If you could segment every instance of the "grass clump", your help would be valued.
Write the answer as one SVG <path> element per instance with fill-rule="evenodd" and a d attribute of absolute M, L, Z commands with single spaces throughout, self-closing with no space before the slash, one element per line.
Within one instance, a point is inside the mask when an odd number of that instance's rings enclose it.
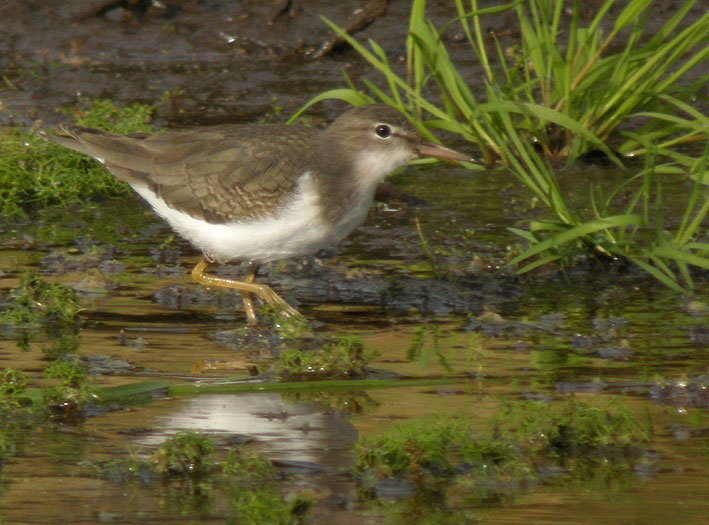
<path fill-rule="evenodd" d="M 380 45 L 370 40 L 368 49 L 329 21 L 325 21 L 384 77 L 388 92 L 366 79 L 362 82 L 375 98 L 400 110 L 430 139 L 429 127 L 445 130 L 477 144 L 490 165 L 498 158 L 549 212 L 552 218 L 531 221 L 527 229 L 511 228 L 529 247 L 509 261 L 521 274 L 551 262 L 563 266 L 573 263 L 579 256 L 630 261 L 673 289 L 694 288 L 691 268 L 709 269 L 709 243 L 702 225 L 709 215 L 709 179 L 707 168 L 709 153 L 709 119 L 691 105 L 709 78 L 704 72 L 694 81 L 685 80 L 708 56 L 709 13 L 688 21 L 696 0 L 685 0 L 654 35 L 646 35 L 646 25 L 655 8 L 649 0 L 631 0 L 609 21 L 613 0 L 604 0 L 587 26 L 581 25 L 580 4 L 553 0 L 523 0 L 481 10 L 477 1 L 454 0 L 459 16 L 439 30 L 425 17 L 426 0 L 414 0 L 411 8 L 405 78 L 396 73 Z M 571 208 L 554 172 L 553 164 L 564 157 L 568 163 L 595 149 L 621 168 L 620 154 L 646 157 L 646 167 L 637 175 L 622 173 L 623 181 L 604 198 L 592 186 L 584 211 Z M 456 69 L 441 35 L 451 26 L 459 28 L 482 67 L 484 99 L 476 94 Z M 485 16 L 512 9 L 518 18 L 519 41 L 505 47 L 501 38 L 483 33 Z M 663 214 L 663 182 L 682 179 L 691 187 L 683 193 L 685 212 L 677 226 Z M 356 105 L 373 102 L 373 98 L 357 89 L 347 77 L 348 88 L 325 91 L 311 100 L 301 111 L 322 99 L 340 99 Z M 616 206 L 616 196 L 629 193 L 628 205 Z"/>
<path fill-rule="evenodd" d="M 275 332 L 282 341 L 295 341 L 303 339 L 313 338 L 314 333 L 312 328 L 304 317 L 300 316 L 284 316 L 279 309 L 265 303 L 259 310 L 259 313 L 263 319 L 263 322 L 273 326 Z"/>
<path fill-rule="evenodd" d="M 605 448 L 621 449 L 648 442 L 651 436 L 649 426 L 636 419 L 625 405 L 616 403 L 603 407 L 590 406 L 571 397 L 560 404 L 543 404 L 532 402 L 505 403 L 498 411 L 494 421 L 496 435 L 519 442 L 529 451 L 546 453 L 554 455 L 576 455 L 593 450 L 601 451 Z"/>
<path fill-rule="evenodd" d="M 237 518 L 237 523 L 292 525 L 302 523 L 301 518 L 312 504 L 312 499 L 301 495 L 296 495 L 286 500 L 274 488 L 261 488 L 263 489 L 239 491 L 229 499 Z"/>
<path fill-rule="evenodd" d="M 452 445 L 461 440 L 468 429 L 458 421 L 446 421 L 442 419 L 432 420 L 417 420 L 407 424 L 393 427 L 382 435 L 377 437 L 360 439 L 356 446 L 357 458 L 354 468 L 356 472 L 362 472 L 375 467 L 382 476 L 396 476 L 413 471 L 417 472 L 426 466 L 449 471 L 452 465 L 450 455 Z"/>
<path fill-rule="evenodd" d="M 258 452 L 244 451 L 238 449 L 229 453 L 226 460 L 221 466 L 221 485 L 229 495 L 229 500 L 239 523 L 256 523 L 293 524 L 300 523 L 300 519 L 312 504 L 312 499 L 303 494 L 292 494 L 285 499 L 272 484 L 277 478 L 276 470 L 268 459 Z"/>
<path fill-rule="evenodd" d="M 304 493 L 294 493 L 285 497 L 277 490 L 278 472 L 267 458 L 260 453 L 239 448 L 229 451 L 224 461 L 220 463 L 211 459 L 217 448 L 214 439 L 199 431 L 183 430 L 166 439 L 148 459 L 141 458 L 134 450 L 126 460 L 106 462 L 103 467 L 104 475 L 115 481 L 126 483 L 140 483 L 141 487 L 159 485 L 165 492 L 168 499 L 177 494 L 179 512 L 185 514 L 196 511 L 203 515 L 205 497 L 218 490 L 226 497 L 234 513 L 226 522 L 231 523 L 298 524 L 312 503 L 312 499 Z"/>
<path fill-rule="evenodd" d="M 281 351 L 276 365 L 280 375 L 289 380 L 306 380 L 348 378 L 361 378 L 366 376 L 366 365 L 374 359 L 379 353 L 374 349 L 366 348 L 360 339 L 355 336 L 343 336 L 335 343 L 327 343 L 315 350 L 302 350 L 295 348 L 288 348 Z"/>
<path fill-rule="evenodd" d="M 88 107 L 77 108 L 62 112 L 68 117 L 72 117 L 78 125 L 92 128 L 96 128 L 119 134 L 125 134 L 135 132 L 151 132 L 155 130 L 150 123 L 155 108 L 151 105 L 136 103 L 120 108 L 107 99 L 93 99 Z"/>
<path fill-rule="evenodd" d="M 271 462 L 264 456 L 258 452 L 248 451 L 242 451 L 238 449 L 230 452 L 221 467 L 221 474 L 225 483 L 229 484 L 248 485 L 252 485 L 261 483 L 275 479 L 276 472 Z"/>
<path fill-rule="evenodd" d="M 361 438 L 355 447 L 356 459 L 353 471 L 363 496 L 378 496 L 382 480 L 406 480 L 414 486 L 413 499 L 426 496 L 427 500 L 445 504 L 447 498 L 475 507 L 508 501 L 532 486 L 541 482 L 563 486 L 571 482 L 586 488 L 597 485 L 602 479 L 603 489 L 627 486 L 632 480 L 641 445 L 650 440 L 650 428 L 637 420 L 624 405 L 618 403 L 598 408 L 571 398 L 557 405 L 528 402 L 505 402 L 500 406 L 491 429 L 478 428 L 471 420 L 464 418 L 423 418 L 389 428 L 378 436 Z M 430 499 L 432 493 L 438 494 L 437 498 Z"/>
<path fill-rule="evenodd" d="M 185 477 L 189 476 L 194 477 L 203 475 L 212 469 L 212 464 L 208 457 L 214 451 L 214 444 L 212 438 L 202 433 L 184 429 L 162 442 L 153 456 L 154 469 L 157 473 L 165 477 L 178 475 Z"/>
<path fill-rule="evenodd" d="M 0 128 L 0 217 L 27 216 L 33 209 L 50 205 L 66 206 L 96 197 L 110 197 L 129 195 L 129 187 L 108 174 L 98 163 L 87 157 L 50 143 L 33 133 L 28 133 L 16 127 Z M 118 133 L 137 131 L 151 131 L 153 127 L 148 124 L 153 108 L 142 103 L 120 108 L 107 100 L 96 100 L 87 108 L 76 109 L 71 114 L 78 124 L 90 127 L 95 127 Z"/>
<path fill-rule="evenodd" d="M 90 384 L 88 374 L 85 368 L 75 361 L 69 361 L 57 359 L 43 370 L 43 377 L 58 383 L 43 390 L 43 396 L 44 402 L 52 411 L 66 415 L 78 413 L 88 402 L 99 400 Z"/>
<path fill-rule="evenodd" d="M 35 274 L 23 277 L 19 286 L 10 290 L 4 308 L 0 309 L 0 322 L 13 326 L 11 331 L 19 348 L 24 351 L 29 350 L 32 343 L 43 331 L 51 341 L 51 345 L 42 348 L 47 357 L 54 358 L 76 350 L 79 346 L 78 331 L 78 315 L 81 310 L 77 297 L 72 289 L 60 283 L 48 283 Z"/>
<path fill-rule="evenodd" d="M 43 412 L 38 410 L 33 398 L 27 387 L 28 380 L 27 376 L 22 370 L 11 368 L 5 368 L 0 373 L 0 475 L 5 461 L 24 447 L 34 429 L 43 419 Z"/>
<path fill-rule="evenodd" d="M 75 293 L 71 288 L 59 283 L 48 283 L 36 275 L 29 275 L 23 278 L 19 286 L 10 290 L 8 304 L 0 314 L 0 320 L 7 323 L 16 324 L 33 324 L 45 322 L 74 323 L 81 308 Z"/>
<path fill-rule="evenodd" d="M 9 413 L 29 407 L 32 403 L 26 392 L 27 388 L 27 378 L 25 374 L 22 370 L 11 368 L 4 368 L 0 374 L 0 413 Z"/>
<path fill-rule="evenodd" d="M 471 422 L 463 419 L 446 419 L 437 417 L 420 419 L 392 427 L 379 436 L 361 438 L 355 447 L 356 459 L 353 470 L 362 494 L 370 497 L 377 495 L 377 485 L 384 479 L 405 479 L 411 481 L 419 492 L 444 492 L 449 488 L 457 473 L 474 470 L 480 474 L 484 473 L 486 478 L 494 472 L 507 469 L 509 465 L 518 461 L 514 450 L 507 441 L 488 439 L 479 433 Z"/>

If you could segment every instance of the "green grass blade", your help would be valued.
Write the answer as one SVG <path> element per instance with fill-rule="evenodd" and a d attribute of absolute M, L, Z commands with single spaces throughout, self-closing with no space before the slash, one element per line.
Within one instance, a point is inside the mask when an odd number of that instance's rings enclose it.
<path fill-rule="evenodd" d="M 614 31 L 618 32 L 627 25 L 636 21 L 638 18 L 647 8 L 652 2 L 652 0 L 632 0 L 617 17 L 614 24 Z"/>
<path fill-rule="evenodd" d="M 593 220 L 570 228 L 539 243 L 533 246 L 507 263 L 505 267 L 513 266 L 524 260 L 570 242 L 586 238 L 591 234 L 601 230 L 638 225 L 642 222 L 638 216 L 625 214 Z"/>
<path fill-rule="evenodd" d="M 654 266 L 650 264 L 633 257 L 631 257 L 625 254 L 626 258 L 669 288 L 679 292 L 684 292 L 683 288 L 678 284 L 675 277 L 670 273 L 669 275 L 659 270 Z"/>
<path fill-rule="evenodd" d="M 356 106 L 373 103 L 374 101 L 371 97 L 359 91 L 347 88 L 335 89 L 323 92 L 314 97 L 301 107 L 287 120 L 286 124 L 291 124 L 313 105 L 325 100 L 340 100 Z"/>
<path fill-rule="evenodd" d="M 520 274 L 524 274 L 529 272 L 537 268 L 545 265 L 550 264 L 562 258 L 559 255 L 549 254 L 523 266 L 515 271 L 515 273 Z"/>

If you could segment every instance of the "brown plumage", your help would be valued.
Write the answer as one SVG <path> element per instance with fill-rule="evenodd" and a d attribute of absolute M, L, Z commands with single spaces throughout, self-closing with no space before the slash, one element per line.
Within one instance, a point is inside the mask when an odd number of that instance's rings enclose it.
<path fill-rule="evenodd" d="M 193 270 L 193 277 L 204 284 L 234 288 L 242 291 L 249 322 L 257 321 L 249 296 L 253 293 L 290 314 L 298 313 L 267 286 L 253 284 L 258 264 L 287 257 L 307 255 L 339 241 L 364 220 L 378 183 L 394 169 L 421 155 L 457 161 L 471 161 L 467 156 L 423 140 L 399 112 L 381 104 L 353 108 L 339 117 L 325 130 L 296 126 L 268 125 L 228 125 L 153 133 L 136 133 L 123 136 L 78 126 L 64 126 L 61 132 L 42 133 L 48 140 L 97 159 L 117 178 L 128 183 L 178 232 L 203 252 L 206 258 Z M 226 281 L 204 275 L 208 261 L 225 262 L 241 259 L 255 263 L 247 281 Z"/>
<path fill-rule="evenodd" d="M 123 136 L 78 126 L 62 126 L 65 135 L 45 135 L 49 140 L 100 160 L 111 174 L 133 186 L 145 185 L 171 207 L 214 224 L 264 217 L 296 188 L 297 178 L 293 176 L 292 165 L 304 161 L 301 145 L 313 141 L 320 131 L 313 128 L 272 125 L 225 125 L 184 131 L 168 131 L 160 133 L 136 133 Z"/>

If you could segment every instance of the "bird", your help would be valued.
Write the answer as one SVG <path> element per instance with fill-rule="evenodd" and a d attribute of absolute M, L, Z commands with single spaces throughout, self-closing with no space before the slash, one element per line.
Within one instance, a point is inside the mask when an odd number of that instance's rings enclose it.
<path fill-rule="evenodd" d="M 76 125 L 62 125 L 59 130 L 43 130 L 40 136 L 54 143 L 94 158 L 113 176 L 128 184 L 181 236 L 202 252 L 202 258 L 190 273 L 196 282 L 211 287 L 235 289 L 241 293 L 248 325 L 258 323 L 252 295 L 287 316 L 300 316 L 299 312 L 267 285 L 255 282 L 260 265 L 277 260 L 307 256 L 334 245 L 363 223 L 372 204 L 376 188 L 392 171 L 419 157 L 429 157 L 454 162 L 477 162 L 468 155 L 423 139 L 401 112 L 382 103 L 351 107 L 323 129 L 299 125 L 265 124 L 228 124 L 122 135 Z M 210 265 L 237 262 L 248 262 L 248 275 L 242 280 L 228 279 L 207 273 Z"/>

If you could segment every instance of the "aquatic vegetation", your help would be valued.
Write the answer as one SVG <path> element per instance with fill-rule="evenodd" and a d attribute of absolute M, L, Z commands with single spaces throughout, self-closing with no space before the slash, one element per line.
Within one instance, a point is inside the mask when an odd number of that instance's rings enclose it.
<path fill-rule="evenodd" d="M 443 490 L 457 472 L 475 467 L 484 466 L 488 473 L 498 468 L 505 468 L 506 463 L 517 460 L 514 448 L 507 442 L 489 439 L 478 432 L 470 420 L 437 417 L 414 420 L 406 424 L 393 426 L 385 430 L 381 435 L 361 438 L 355 448 L 356 460 L 352 470 L 363 494 L 374 495 L 377 483 L 386 478 L 403 477 L 412 481 L 418 490 Z"/>
<path fill-rule="evenodd" d="M 419 363 L 423 366 L 427 365 L 430 359 L 435 356 L 440 366 L 447 372 L 451 372 L 452 368 L 443 354 L 440 343 L 440 330 L 435 326 L 422 325 L 414 329 L 411 345 L 407 351 L 407 359 L 411 361 L 415 361 Z"/>
<path fill-rule="evenodd" d="M 50 283 L 35 275 L 28 275 L 22 279 L 19 286 L 10 290 L 8 304 L 0 313 L 0 320 L 7 323 L 18 324 L 32 324 L 44 322 L 74 323 L 81 309 L 76 296 L 72 289 L 60 283 Z"/>
<path fill-rule="evenodd" d="M 614 20 L 607 20 L 614 0 L 604 1 L 587 27 L 581 26 L 579 3 L 570 4 L 570 16 L 565 15 L 566 2 L 546 0 L 520 1 L 481 10 L 475 0 L 467 8 L 462 0 L 455 0 L 459 16 L 439 30 L 425 17 L 426 0 L 412 2 L 406 58 L 407 78 L 397 75 L 382 48 L 372 40 L 367 48 L 331 22 L 325 22 L 371 64 L 386 79 L 388 93 L 366 79 L 362 81 L 373 96 L 407 114 L 422 134 L 430 136 L 427 127 L 443 129 L 477 144 L 490 165 L 498 157 L 516 179 L 531 191 L 534 199 L 545 206 L 554 218 L 530 221 L 528 229 L 510 228 L 530 247 L 512 257 L 508 265 L 523 274 L 545 264 L 571 265 L 579 256 L 628 260 L 676 291 L 694 286 L 690 268 L 709 269 L 709 247 L 701 226 L 709 214 L 707 171 L 709 119 L 690 104 L 709 77 L 706 73 L 689 82 L 686 75 L 709 56 L 705 36 L 709 30 L 709 13 L 692 22 L 686 19 L 696 0 L 686 0 L 650 39 L 644 34 L 653 4 L 647 0 L 633 0 L 623 7 Z M 618 187 L 602 198 L 592 186 L 586 208 L 592 210 L 592 216 L 570 207 L 552 166 L 561 157 L 570 164 L 583 155 L 596 151 L 621 168 L 620 155 L 645 156 L 647 165 L 638 175 L 624 175 Z M 484 69 L 485 102 L 478 99 L 454 65 L 441 34 L 455 23 Z M 503 47 L 502 38 L 482 33 L 484 15 L 508 10 L 516 12 L 521 37 L 517 45 Z M 663 181 L 681 179 L 689 182 L 682 222 L 671 231 L 663 214 Z M 307 103 L 293 118 L 318 101 L 335 98 L 357 105 L 374 101 L 345 77 L 349 87 L 323 92 Z M 620 193 L 632 195 L 620 207 L 614 198 Z M 691 153 L 679 146 L 701 145 Z M 423 95 L 435 92 L 439 103 Z M 608 35 L 602 28 L 610 23 Z M 423 124 L 424 114 L 432 118 Z"/>
<path fill-rule="evenodd" d="M 312 503 L 311 499 L 301 495 L 295 496 L 289 501 L 284 500 L 277 490 L 272 488 L 260 488 L 262 489 L 237 491 L 230 499 L 234 511 L 237 517 L 237 523 L 270 523 L 287 525 L 301 523 L 299 517 L 305 513 Z"/>
<path fill-rule="evenodd" d="M 709 215 L 709 187 L 701 181 L 709 164 L 709 141 L 707 147 L 688 172 L 679 170 L 676 165 L 656 165 L 654 155 L 647 155 L 645 168 L 622 183 L 605 197 L 598 188 L 591 188 L 590 203 L 595 217 L 585 223 L 578 219 L 563 224 L 553 220 L 531 220 L 528 231 L 516 228 L 508 228 L 529 243 L 529 248 L 509 260 L 508 267 L 525 264 L 516 271 L 523 273 L 548 263 L 568 265 L 582 253 L 591 257 L 610 260 L 623 259 L 635 264 L 667 286 L 677 291 L 694 288 L 693 269 L 709 269 L 709 245 L 703 225 Z M 685 195 L 686 208 L 677 226 L 670 232 L 668 224 L 676 222 L 673 217 L 663 216 L 664 196 L 663 184 L 667 175 L 680 175 L 687 179 L 692 188 Z M 617 198 L 622 192 L 625 196 L 623 208 L 618 209 Z"/>
<path fill-rule="evenodd" d="M 214 450 L 214 444 L 212 438 L 202 433 L 189 430 L 185 430 L 177 433 L 165 440 L 158 448 L 152 457 L 155 471 L 162 476 L 171 476 L 175 475 L 188 476 L 198 476 L 209 472 L 213 466 L 208 457 Z"/>
<path fill-rule="evenodd" d="M 298 517 L 303 515 L 312 504 L 312 499 L 303 494 L 292 494 L 285 499 L 273 485 L 277 477 L 277 471 L 266 457 L 257 452 L 237 449 L 230 452 L 220 468 L 220 487 L 228 493 L 230 503 L 240 523 L 277 523 L 282 524 L 299 523 Z"/>
<path fill-rule="evenodd" d="M 270 461 L 261 453 L 240 448 L 230 450 L 223 462 L 213 461 L 211 457 L 216 450 L 215 440 L 204 433 L 187 430 L 174 434 L 159 445 L 157 451 L 147 459 L 143 449 L 131 449 L 126 459 L 109 461 L 101 464 L 98 469 L 102 476 L 116 482 L 129 484 L 138 483 L 143 488 L 147 486 L 160 486 L 165 492 L 164 499 L 177 498 L 172 503 L 178 513 L 190 513 L 200 509 L 219 491 L 225 496 L 238 523 L 254 523 L 297 524 L 312 504 L 312 499 L 305 493 L 292 493 L 285 497 L 277 490 L 278 473 Z"/>
<path fill-rule="evenodd" d="M 88 374 L 83 366 L 77 362 L 57 359 L 43 370 L 43 377 L 52 380 L 57 380 L 59 384 L 43 389 L 43 398 L 45 403 L 56 412 L 66 414 L 75 413 L 80 410 L 89 402 L 98 400 L 90 383 Z"/>
<path fill-rule="evenodd" d="M 389 428 L 379 435 L 361 438 L 355 447 L 356 457 L 353 473 L 363 495 L 369 497 L 379 495 L 382 480 L 406 480 L 414 485 L 413 498 L 430 497 L 432 493 L 439 493 L 438 504 L 444 504 L 447 496 L 471 506 L 480 506 L 495 502 L 508 501 L 540 481 L 543 472 L 557 472 L 552 477 L 545 473 L 545 483 L 567 484 L 571 481 L 581 486 L 597 486 L 604 489 L 626 487 L 632 483 L 634 466 L 639 460 L 641 447 L 650 440 L 650 427 L 636 419 L 627 407 L 617 402 L 598 407 L 568 397 L 564 402 L 557 404 L 526 402 L 503 402 L 493 420 L 492 429 L 481 428 L 468 418 L 423 418 Z"/>
<path fill-rule="evenodd" d="M 431 273 L 436 277 L 441 277 L 441 272 L 439 269 L 433 252 L 426 237 L 425 237 L 421 227 L 420 222 L 417 217 L 415 219 L 415 223 L 418 236 L 421 244 L 421 248 L 426 260 L 430 266 Z"/>
<path fill-rule="evenodd" d="M 73 118 L 78 125 L 93 128 L 101 129 L 119 134 L 138 132 L 153 132 L 154 128 L 150 123 L 155 107 L 151 105 L 136 103 L 123 107 L 118 107 L 111 101 L 107 99 L 93 99 L 87 107 L 79 107 L 62 113 Z"/>
<path fill-rule="evenodd" d="M 28 436 L 44 415 L 38 410 L 27 387 L 28 376 L 21 370 L 14 368 L 4 368 L 0 374 L 0 473 L 7 457 L 17 454 L 17 449 L 21 449 Z"/>
<path fill-rule="evenodd" d="M 0 128 L 0 216 L 25 216 L 36 208 L 55 204 L 63 207 L 95 197 L 125 196 L 130 194 L 129 187 L 108 174 L 97 162 L 47 142 L 32 132 L 28 133 L 16 127 Z M 87 108 L 77 109 L 71 114 L 78 124 L 122 133 L 134 131 L 149 131 L 153 128 L 148 124 L 153 108 L 142 103 L 120 108 L 106 100 L 96 100 Z"/>
<path fill-rule="evenodd" d="M 68 326 L 64 325 L 59 327 L 50 327 L 44 331 L 50 339 L 50 344 L 41 344 L 41 350 L 46 358 L 51 359 L 56 359 L 66 355 L 76 352 L 80 345 L 79 326 Z M 27 332 L 27 340 L 28 346 L 32 341 L 34 336 Z"/>
<path fill-rule="evenodd" d="M 12 412 L 16 410 L 27 408 L 31 405 L 31 401 L 27 396 L 26 390 L 27 388 L 27 378 L 25 374 L 22 370 L 11 368 L 4 368 L 0 374 L 0 412 Z"/>
<path fill-rule="evenodd" d="M 529 451 L 550 453 L 554 455 L 575 455 L 592 449 L 598 451 L 605 447 L 623 448 L 637 446 L 650 440 L 651 436 L 649 425 L 635 418 L 626 405 L 617 402 L 601 407 L 592 406 L 570 397 L 562 403 L 548 405 L 543 403 L 527 402 L 503 403 L 494 419 L 495 433 L 501 437 L 519 442 Z"/>
<path fill-rule="evenodd" d="M 375 349 L 365 347 L 361 340 L 355 336 L 344 336 L 334 343 L 326 343 L 319 348 L 312 350 L 303 350 L 296 348 L 286 348 L 280 352 L 276 366 L 279 373 L 282 377 L 292 380 L 302 380 L 348 378 L 361 378 L 366 376 L 366 365 L 379 354 Z"/>
<path fill-rule="evenodd" d="M 281 315 L 281 311 L 268 304 L 264 304 L 259 310 L 259 313 L 265 323 L 273 326 L 279 338 L 283 340 L 296 340 L 313 337 L 313 330 L 304 317 L 300 316 L 291 316 Z"/>
<path fill-rule="evenodd" d="M 78 335 L 78 314 L 81 310 L 77 297 L 72 289 L 60 283 L 49 283 L 33 273 L 23 278 L 19 286 L 10 290 L 4 308 L 0 309 L 0 322 L 12 325 L 11 333 L 19 348 L 24 351 L 29 350 L 33 341 L 43 333 L 50 339 L 51 344 L 43 346 L 42 350 L 50 358 L 75 351 L 79 344 Z"/>
<path fill-rule="evenodd" d="M 265 481 L 269 481 L 275 478 L 276 472 L 270 461 L 260 453 L 252 451 L 244 451 L 238 449 L 230 451 L 221 467 L 221 474 L 225 483 L 231 484 L 248 485 L 261 483 Z"/>

